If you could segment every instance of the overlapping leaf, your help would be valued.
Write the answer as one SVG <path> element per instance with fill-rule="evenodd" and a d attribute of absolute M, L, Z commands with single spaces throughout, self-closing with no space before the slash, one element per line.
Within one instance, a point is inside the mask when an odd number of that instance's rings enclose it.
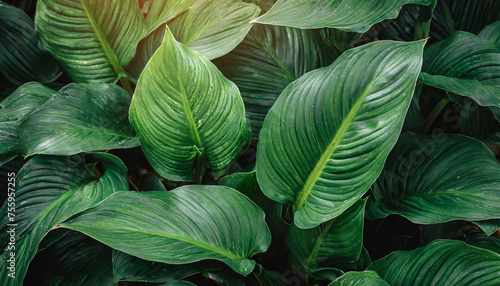
<path fill-rule="evenodd" d="M 365 193 L 381 171 L 386 157 L 394 145 L 401 130 L 421 66 L 424 41 L 405 43 L 386 41 L 381 41 L 347 51 L 330 66 L 307 73 L 298 80 L 290 84 L 282 93 L 266 118 L 259 139 L 257 151 L 257 178 L 265 195 L 283 204 L 294 204 L 295 224 L 301 228 L 310 228 L 336 217 L 353 204 Z"/>
<path fill-rule="evenodd" d="M 455 285 L 474 286 L 472 285 L 491 286 L 500 284 L 500 255 L 491 251 L 473 247 L 459 241 L 444 241 L 435 241 L 426 246 L 410 251 L 397 251 L 390 254 L 386 257 L 373 263 L 368 269 L 376 271 L 388 284 L 392 286 L 419 285 L 424 286 L 431 285 L 440 286 Z"/>
<path fill-rule="evenodd" d="M 164 24 L 190 9 L 191 7 L 197 0 L 139 0 L 139 4 L 144 18 L 144 24 L 148 33 L 148 34 L 154 31 L 159 27 Z"/>
<path fill-rule="evenodd" d="M 67 74 L 76 82 L 112 82 L 118 75 L 122 73 L 124 68 L 134 57 L 137 45 L 145 33 L 145 29 L 137 0 L 40 0 L 37 4 L 37 10 L 35 22 L 36 28 L 39 32 L 43 45 L 62 65 Z"/>
<path fill-rule="evenodd" d="M 500 50 L 492 42 L 467 32 L 460 31 L 455 33 L 447 39 L 432 45 L 425 50 L 424 57 L 423 71 L 419 77 L 419 81 L 431 86 L 449 91 L 460 95 L 469 97 L 482 106 L 495 106 L 500 107 Z"/>
<path fill-rule="evenodd" d="M 61 225 L 61 226 L 82 232 L 116 249 L 143 259 L 172 264 L 182 264 L 207 259 L 216 259 L 224 262 L 236 271 L 244 275 L 250 273 L 254 267 L 255 262 L 249 259 L 253 254 L 266 251 L 271 241 L 269 230 L 264 221 L 264 213 L 246 197 L 238 192 L 227 187 L 194 185 L 181 187 L 169 192 L 124 192 L 113 195 L 94 208 Z"/>
<path fill-rule="evenodd" d="M 461 135 L 446 135 L 434 137 L 405 132 L 388 158 L 383 172 L 372 188 L 375 199 L 367 211 L 367 217 L 372 218 L 384 217 L 390 214 L 399 214 L 416 223 L 428 224 L 439 223 L 457 219 L 472 220 L 482 220 L 500 218 L 500 210 L 498 206 L 500 202 L 500 179 L 498 175 L 500 171 L 500 165 L 491 152 L 484 144 L 472 138 Z"/>
<path fill-rule="evenodd" d="M 307 72 L 331 64 L 340 53 L 335 48 L 331 48 L 323 42 L 317 30 L 302 30 L 293 28 L 262 25 L 255 25 L 241 44 L 227 55 L 214 61 L 223 73 L 227 77 L 237 85 L 245 102 L 246 116 L 252 128 L 253 136 L 257 138 L 266 114 L 286 86 Z"/>
<path fill-rule="evenodd" d="M 364 209 L 366 200 L 360 200 L 339 216 L 328 222 L 322 224 L 315 228 L 303 230 L 295 226 L 291 226 L 287 234 L 286 241 L 286 245 L 296 257 L 296 261 L 298 261 L 305 270 L 313 272 L 326 267 L 332 268 L 354 262 L 360 257 L 363 244 L 363 229 Z"/>
<path fill-rule="evenodd" d="M 12 84 L 19 85 L 31 81 L 37 81 L 43 83 L 49 83 L 56 79 L 59 75 L 59 65 L 51 56 L 38 46 L 39 38 L 37 33 L 34 29 L 33 21 L 21 10 L 11 6 L 7 5 L 0 1 L 0 73 L 8 79 Z"/>
<path fill-rule="evenodd" d="M 140 78 L 130 107 L 130 120 L 139 135 L 145 156 L 159 174 L 173 180 L 191 180 L 193 176 L 193 165 L 197 159 L 219 176 L 224 174 L 231 163 L 247 144 L 250 136 L 250 130 L 244 116 L 244 106 L 237 87 L 223 76 L 215 66 L 204 57 L 182 44 L 176 42 L 168 28 L 162 45 L 151 59 Z"/>
<path fill-rule="evenodd" d="M 349 31 L 362 33 L 367 31 L 372 25 L 386 19 L 391 19 L 396 18 L 402 6 L 406 4 L 414 4 L 429 5 L 432 0 L 399 0 L 395 1 L 387 0 L 375 1 L 353 0 L 279 0 L 268 12 L 254 21 L 258 23 L 309 29 L 326 27 L 335 28 L 345 31 Z"/>
<path fill-rule="evenodd" d="M 38 83 L 29 83 L 22 86 L 1 103 L 0 116 L 0 144 L 5 146 L 0 154 L 5 155 L 16 153 L 27 155 L 40 154 L 71 155 L 83 152 L 121 148 L 130 148 L 140 145 L 134 130 L 128 121 L 128 113 L 131 97 L 128 93 L 116 85 L 102 84 L 71 84 L 56 92 Z"/>
<path fill-rule="evenodd" d="M 349 272 L 343 275 L 332 282 L 329 286 L 389 286 L 376 272 L 372 271 L 365 271 L 361 272 Z"/>
<path fill-rule="evenodd" d="M 64 157 L 37 156 L 30 160 L 19 172 L 16 179 L 15 198 L 15 217 L 14 221 L 9 220 L 8 210 L 11 206 L 7 205 L 8 200 L 3 206 L 0 212 L 2 218 L 0 239 L 2 252 L 1 256 L 2 264 L 0 268 L 0 277 L 6 286 L 11 285 L 21 285 L 29 264 L 37 252 L 38 245 L 45 235 L 58 224 L 74 215 L 95 205 L 114 192 L 128 190 L 128 186 L 125 167 L 119 159 L 111 155 L 102 153 L 96 153 L 92 156 L 97 158 L 105 169 L 104 173 L 99 177 L 87 171 L 82 163 L 82 158 L 78 156 Z M 9 272 L 6 261 L 12 249 L 8 250 L 8 231 L 15 227 L 16 279 L 7 278 Z M 18 224 L 12 227 L 12 223 Z"/>
<path fill-rule="evenodd" d="M 176 39 L 209 59 L 214 59 L 226 54 L 236 47 L 245 37 L 253 25 L 249 22 L 258 15 L 260 9 L 256 4 L 245 3 L 240 0 L 198 0 L 191 9 L 176 18 L 168 25 Z"/>
<path fill-rule="evenodd" d="M 479 36 L 488 40 L 493 43 L 500 49 L 500 21 L 498 21 L 484 28 L 479 34 Z"/>

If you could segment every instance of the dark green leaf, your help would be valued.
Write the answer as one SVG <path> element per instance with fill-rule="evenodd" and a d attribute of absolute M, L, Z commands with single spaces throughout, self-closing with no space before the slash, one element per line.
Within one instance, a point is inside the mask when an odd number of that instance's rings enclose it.
<path fill-rule="evenodd" d="M 387 155 L 395 143 L 400 132 L 415 86 L 416 79 L 420 70 L 422 61 L 422 51 L 425 41 L 406 43 L 387 41 L 381 41 L 345 51 L 331 66 L 309 72 L 288 86 L 283 92 L 266 118 L 259 139 L 257 151 L 257 178 L 265 195 L 283 204 L 294 204 L 294 221 L 299 228 L 310 228 L 336 217 L 353 204 L 365 193 L 380 173 Z"/>
<path fill-rule="evenodd" d="M 290 227 L 285 241 L 287 246 L 296 257 L 296 261 L 300 262 L 305 270 L 313 272 L 324 267 L 338 267 L 344 264 L 355 262 L 361 255 L 363 240 L 363 229 L 364 209 L 366 200 L 360 200 L 333 220 L 324 223 L 313 229 L 301 229 L 294 225 Z"/>
<path fill-rule="evenodd" d="M 92 155 L 101 163 L 105 170 L 102 176 L 96 176 L 85 169 L 82 163 L 82 157 L 77 156 L 69 157 L 61 157 L 39 156 L 33 158 L 21 169 L 16 178 L 15 201 L 15 222 L 9 221 L 8 212 L 12 212 L 9 205 L 10 201 L 6 201 L 1 210 L 0 240 L 2 244 L 2 252 L 1 260 L 6 261 L 12 250 L 16 253 L 16 279 L 11 279 L 6 276 L 11 272 L 5 267 L 0 268 L 0 279 L 7 282 L 3 285 L 21 285 L 29 264 L 36 253 L 40 242 L 49 231 L 70 217 L 95 205 L 114 192 L 128 190 L 128 186 L 126 174 L 127 170 L 121 161 L 116 157 L 103 153 L 96 153 Z M 14 249 L 5 250 L 9 247 L 7 230 L 10 230 L 15 227 L 16 240 Z M 10 226 L 14 222 L 17 226 Z"/>
<path fill-rule="evenodd" d="M 390 254 L 386 257 L 373 263 L 368 269 L 376 271 L 384 280 L 392 286 L 399 286 L 414 285 L 425 286 L 429 285 L 438 286 L 446 286 L 450 285 L 459 286 L 472 286 L 476 285 L 487 286 L 492 286 L 499 285 L 500 281 L 500 255 L 487 250 L 469 246 L 462 242 L 441 240 L 443 241 L 435 241 L 426 246 L 410 251 L 397 251 Z"/>
<path fill-rule="evenodd" d="M 467 240 L 468 244 L 474 246 L 492 251 L 500 255 L 500 239 L 495 237 L 489 236 L 480 235 L 476 236 L 468 237 Z"/>
<path fill-rule="evenodd" d="M 396 18 L 402 6 L 406 4 L 414 4 L 429 5 L 432 0 L 383 0 L 375 1 L 351 0 L 279 0 L 268 12 L 254 21 L 258 23 L 282 26 L 287 26 L 307 29 L 328 27 L 348 31 L 363 33 L 367 31 L 373 24 L 380 22 L 385 19 L 391 19 Z"/>
<path fill-rule="evenodd" d="M 245 275 L 251 272 L 254 267 L 255 262 L 249 259 L 253 254 L 266 251 L 271 241 L 269 230 L 264 221 L 264 212 L 246 197 L 238 192 L 226 187 L 193 185 L 178 188 L 169 192 L 123 192 L 115 194 L 92 209 L 61 225 L 61 226 L 82 232 L 116 249 L 143 259 L 172 264 L 180 264 L 194 262 L 206 259 L 216 259 L 224 262 L 236 271 Z"/>
<path fill-rule="evenodd" d="M 142 148 L 147 159 L 161 176 L 174 180 L 193 180 L 193 165 L 198 158 L 218 176 L 224 174 L 241 151 L 247 146 L 251 132 L 244 116 L 244 106 L 237 87 L 223 76 L 215 66 L 205 58 L 184 45 L 176 42 L 168 28 L 162 45 L 150 60 L 139 80 L 132 102 L 130 112 L 130 120 L 140 137 Z"/>
<path fill-rule="evenodd" d="M 473 223 L 475 224 L 481 228 L 486 234 L 487 235 L 491 235 L 499 230 L 500 230 L 500 219 L 490 219 L 492 220 L 476 221 Z"/>
<path fill-rule="evenodd" d="M 138 186 L 139 190 L 144 191 L 166 191 L 165 187 L 157 176 L 151 173 L 146 173 L 140 177 L 140 180 Z"/>
<path fill-rule="evenodd" d="M 480 37 L 488 40 L 494 44 L 499 48 L 500 48 L 500 21 L 498 21 L 484 28 L 479 34 Z"/>
<path fill-rule="evenodd" d="M 58 63 L 51 56 L 38 46 L 39 38 L 37 33 L 34 29 L 33 21 L 20 9 L 7 5 L 0 1 L 0 73 L 8 79 L 12 84 L 19 85 L 31 81 L 37 81 L 43 83 L 50 83 L 60 75 Z"/>
<path fill-rule="evenodd" d="M 113 274 L 115 282 L 122 281 L 134 281 L 154 283 L 161 283 L 181 279 L 206 271 L 215 271 L 222 270 L 225 265 L 217 261 L 207 260 L 186 264 L 177 265 L 154 262 L 141 259 L 116 250 L 113 253 Z"/>
<path fill-rule="evenodd" d="M 293 28 L 262 25 L 255 25 L 240 45 L 227 55 L 214 61 L 223 73 L 227 77 L 237 85 L 245 102 L 246 116 L 250 124 L 254 138 L 257 138 L 267 113 L 286 86 L 307 72 L 330 64 L 341 53 L 334 48 L 328 47 L 322 40 L 317 30 L 302 30 Z"/>
<path fill-rule="evenodd" d="M 411 133 L 404 133 L 388 157 L 383 173 L 371 188 L 376 200 L 368 207 L 367 216 L 371 219 L 384 217 L 390 214 L 400 214 L 415 223 L 426 224 L 440 223 L 458 219 L 471 220 L 482 220 L 496 218 L 500 218 L 500 192 L 499 163 L 489 149 L 482 143 L 472 138 L 461 135 L 454 135 L 428 136 Z"/>

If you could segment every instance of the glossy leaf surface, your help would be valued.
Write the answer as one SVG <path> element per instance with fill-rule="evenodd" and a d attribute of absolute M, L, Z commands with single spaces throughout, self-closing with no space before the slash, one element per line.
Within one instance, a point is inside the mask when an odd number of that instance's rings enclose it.
<path fill-rule="evenodd" d="M 372 271 L 365 271 L 361 272 L 349 272 L 343 275 L 332 282 L 329 286 L 389 286 L 376 272 Z"/>
<path fill-rule="evenodd" d="M 227 187 L 194 185 L 181 187 L 169 192 L 124 192 L 114 195 L 94 208 L 63 224 L 61 226 L 82 232 L 113 248 L 146 260 L 174 264 L 182 264 L 207 259 L 214 259 L 222 261 L 241 274 L 246 275 L 254 268 L 255 262 L 249 259 L 253 254 L 266 251 L 271 241 L 269 230 L 264 221 L 264 213 L 250 200 L 238 192 Z"/>
<path fill-rule="evenodd" d="M 439 223 L 457 219 L 472 220 L 483 220 L 495 218 L 500 218 L 500 210 L 498 206 L 500 202 L 500 179 L 497 175 L 500 171 L 500 165 L 491 152 L 484 144 L 472 138 L 461 135 L 446 135 L 434 137 L 405 132 L 400 139 L 388 158 L 384 170 L 372 189 L 376 201 L 371 204 L 367 211 L 367 216 L 372 219 L 386 216 L 390 214 L 400 214 L 415 223 L 424 224 Z"/>
<path fill-rule="evenodd" d="M 400 132 L 414 90 L 416 79 L 421 67 L 423 45 L 425 41 L 405 43 L 386 41 L 381 41 L 347 51 L 328 67 L 309 72 L 291 84 L 284 90 L 266 118 L 259 139 L 257 150 L 257 178 L 264 193 L 272 199 L 285 204 L 294 204 L 294 223 L 301 228 L 312 228 L 339 215 L 358 200 L 366 191 L 380 173 L 387 155 L 395 143 Z"/>
<path fill-rule="evenodd" d="M 193 166 L 197 157 L 218 176 L 224 174 L 231 163 L 249 142 L 250 130 L 244 116 L 244 106 L 237 87 L 223 76 L 217 68 L 204 57 L 182 44 L 176 42 L 168 28 L 162 45 L 151 59 L 140 78 L 130 107 L 130 120 L 139 135 L 145 156 L 159 174 L 173 180 L 193 180 Z"/>

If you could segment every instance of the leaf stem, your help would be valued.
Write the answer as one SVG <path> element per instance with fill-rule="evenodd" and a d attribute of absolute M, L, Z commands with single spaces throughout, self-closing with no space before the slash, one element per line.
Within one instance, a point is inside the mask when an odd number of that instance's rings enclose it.
<path fill-rule="evenodd" d="M 450 99 L 448 98 L 444 98 L 446 99 L 442 99 L 434 108 L 428 116 L 425 121 L 423 132 L 424 134 L 428 132 L 429 129 L 432 125 L 437 117 L 448 103 L 450 102 Z"/>
<path fill-rule="evenodd" d="M 198 154 L 197 155 L 195 161 L 196 159 L 196 165 L 194 173 L 194 180 L 196 184 L 201 184 L 205 169 L 203 165 L 204 153 L 203 147 L 202 149 L 199 149 L 195 144 L 194 147 Z"/>
<path fill-rule="evenodd" d="M 130 95 L 133 95 L 133 91 L 129 81 L 126 77 L 122 77 L 119 79 L 122 86 Z"/>

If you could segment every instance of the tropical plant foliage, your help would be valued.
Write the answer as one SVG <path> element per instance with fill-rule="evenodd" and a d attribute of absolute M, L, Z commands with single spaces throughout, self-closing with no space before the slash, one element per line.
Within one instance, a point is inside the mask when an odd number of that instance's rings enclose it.
<path fill-rule="evenodd" d="M 500 0 L 37 0 L 5 1 L 0 3 L 0 178 L 4 203 L 0 210 L 0 280 L 3 285 L 255 285 L 265 286 L 298 285 L 487 285 L 500 285 Z"/>

